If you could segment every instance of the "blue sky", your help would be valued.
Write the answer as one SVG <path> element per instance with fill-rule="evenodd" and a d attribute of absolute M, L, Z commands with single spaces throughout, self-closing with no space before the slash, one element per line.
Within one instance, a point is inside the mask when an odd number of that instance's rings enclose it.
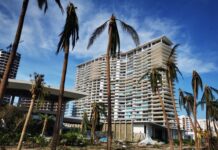
<path fill-rule="evenodd" d="M 90 50 L 86 50 L 88 39 L 95 28 L 108 19 L 112 13 L 118 18 L 133 26 L 139 34 L 141 43 L 145 42 L 162 35 L 166 35 L 175 43 L 180 43 L 181 45 L 178 49 L 177 53 L 178 57 L 178 65 L 183 74 L 184 78 L 177 84 L 176 89 L 181 88 L 191 92 L 191 73 L 194 68 L 201 74 L 204 83 L 218 88 L 217 76 L 218 54 L 218 44 L 216 43 L 218 38 L 218 1 L 214 0 L 153 0 L 74 0 L 73 3 L 78 7 L 77 12 L 79 18 L 80 30 L 80 39 L 71 54 L 70 57 L 67 75 L 66 88 L 71 89 L 75 86 L 76 65 L 93 58 L 97 57 L 105 52 L 107 40 L 101 40 L 107 38 L 107 31 L 96 42 Z M 20 44 L 18 51 L 22 54 L 21 59 L 20 67 L 18 72 L 17 79 L 29 80 L 29 74 L 36 72 L 45 74 L 45 78 L 48 85 L 59 86 L 63 59 L 63 53 L 55 56 L 56 47 L 59 39 L 58 35 L 62 30 L 65 20 L 65 14 L 63 15 L 53 0 L 49 0 L 49 6 L 46 14 L 39 10 L 35 0 L 30 0 L 25 20 L 22 37 L 20 38 L 25 41 Z M 5 1 L 0 1 L 0 48 L 4 49 L 12 42 L 14 38 L 21 6 L 21 0 L 9 0 Z M 128 36 L 119 29 L 121 40 L 121 49 L 124 51 L 134 48 L 134 44 Z M 69 1 L 62 0 L 64 8 Z M 201 118 L 205 116 L 199 109 L 199 115 Z"/>

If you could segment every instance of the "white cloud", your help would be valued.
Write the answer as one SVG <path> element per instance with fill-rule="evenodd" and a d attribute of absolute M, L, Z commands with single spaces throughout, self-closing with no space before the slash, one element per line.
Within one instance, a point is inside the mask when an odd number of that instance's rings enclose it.
<path fill-rule="evenodd" d="M 180 46 L 178 53 L 178 66 L 182 72 L 187 74 L 192 73 L 193 70 L 197 70 L 200 73 L 206 73 L 210 72 L 215 71 L 217 70 L 215 64 L 209 61 L 205 58 L 201 58 L 197 55 L 192 53 L 191 46 L 189 44 L 185 44 Z"/>
<path fill-rule="evenodd" d="M 56 47 L 59 39 L 58 35 L 63 29 L 66 14 L 63 15 L 54 1 L 49 2 L 49 7 L 47 13 L 44 15 L 38 8 L 35 1 L 30 1 L 24 25 L 23 31 L 21 39 L 25 40 L 20 46 L 20 52 L 26 56 L 40 59 L 43 56 L 49 57 L 55 53 Z M 136 20 L 137 9 L 133 12 L 129 17 L 117 12 L 119 19 L 120 19 L 131 25 L 137 30 L 140 37 L 141 43 L 145 42 L 162 35 L 166 35 L 176 43 L 181 43 L 181 47 L 178 52 L 178 64 L 181 70 L 186 73 L 190 73 L 194 69 L 195 69 L 202 73 L 210 72 L 215 70 L 215 64 L 206 60 L 202 61 L 199 56 L 193 55 L 190 44 L 182 44 L 185 43 L 190 43 L 186 40 L 191 37 L 184 37 L 183 27 L 172 20 L 165 18 L 161 18 L 150 16 Z M 80 39 L 77 44 L 72 53 L 78 58 L 85 58 L 89 59 L 97 57 L 105 53 L 107 44 L 107 28 L 104 32 L 95 42 L 89 50 L 86 49 L 88 42 L 88 40 L 94 30 L 100 25 L 110 18 L 111 14 L 108 10 L 104 9 L 96 10 L 96 6 L 92 2 L 84 0 L 79 1 L 75 1 L 75 5 L 78 6 L 77 13 L 79 18 L 80 28 Z M 17 1 L 20 5 L 13 5 L 12 7 L 10 2 L 2 4 L 6 8 L 10 8 L 11 12 L 10 17 L 6 16 L 4 13 L 0 13 L 0 21 L 1 23 L 0 34 L 5 38 L 1 38 L 0 45 L 7 46 L 13 40 L 17 25 L 18 12 L 20 11 L 21 3 Z M 121 43 L 121 50 L 125 51 L 135 47 L 131 38 L 119 28 Z M 63 6 L 66 6 L 68 2 L 63 1 Z"/>

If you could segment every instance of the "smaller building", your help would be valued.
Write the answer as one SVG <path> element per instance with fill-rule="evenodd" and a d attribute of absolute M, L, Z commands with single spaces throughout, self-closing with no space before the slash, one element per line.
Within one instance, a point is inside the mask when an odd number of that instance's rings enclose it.
<path fill-rule="evenodd" d="M 180 128 L 188 132 L 192 132 L 193 131 L 189 117 L 184 115 L 180 115 L 182 116 L 179 116 L 180 122 Z"/>
<path fill-rule="evenodd" d="M 6 68 L 7 62 L 9 58 L 10 52 L 11 51 L 6 51 L 2 49 L 0 49 L 0 78 L 2 78 L 5 70 Z M 17 52 L 16 56 L 15 60 L 14 60 L 10 74 L 9 73 L 9 78 L 14 79 L 16 78 L 17 73 L 20 61 L 21 55 L 18 53 Z"/>

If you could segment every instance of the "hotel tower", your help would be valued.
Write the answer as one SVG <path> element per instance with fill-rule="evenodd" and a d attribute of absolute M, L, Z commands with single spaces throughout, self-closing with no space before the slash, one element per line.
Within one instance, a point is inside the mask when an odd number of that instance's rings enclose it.
<path fill-rule="evenodd" d="M 111 85 L 112 115 L 112 119 L 115 123 L 116 121 L 127 122 L 134 122 L 134 124 L 142 125 L 141 128 L 143 133 L 145 123 L 153 123 L 161 126 L 165 126 L 165 123 L 161 106 L 158 96 L 152 92 L 151 86 L 149 80 L 145 79 L 138 83 L 139 79 L 148 71 L 149 71 L 154 67 L 163 67 L 170 54 L 173 44 L 166 36 L 162 36 L 162 37 L 152 40 L 141 45 L 135 48 L 125 52 L 121 53 L 120 59 L 115 58 L 111 58 Z M 106 69 L 106 59 L 105 55 L 97 58 L 83 63 L 77 66 L 76 83 L 76 90 L 88 93 L 87 97 L 75 101 L 75 110 L 73 116 L 82 117 L 83 112 L 87 112 L 90 117 L 91 110 L 91 104 L 95 101 L 104 103 L 107 107 L 107 92 Z M 174 118 L 173 105 L 166 79 L 165 73 L 162 73 L 162 80 L 163 84 L 160 88 L 160 93 L 164 103 L 168 118 L 172 122 L 174 122 Z"/>

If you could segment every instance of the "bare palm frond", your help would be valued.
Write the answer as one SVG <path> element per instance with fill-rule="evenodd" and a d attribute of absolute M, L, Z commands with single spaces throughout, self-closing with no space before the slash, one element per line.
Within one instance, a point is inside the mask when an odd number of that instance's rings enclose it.
<path fill-rule="evenodd" d="M 171 58 L 174 54 L 177 48 L 180 44 L 176 44 L 172 49 L 170 54 L 168 58 L 168 59 L 172 59 Z"/>
<path fill-rule="evenodd" d="M 44 12 L 45 14 L 48 8 L 48 4 L 47 0 L 37 0 L 38 4 L 38 6 L 41 10 L 44 9 Z M 61 0 L 55 0 L 55 1 L 61 10 L 63 14 L 64 10 L 60 1 Z"/>
<path fill-rule="evenodd" d="M 181 110 L 181 107 L 185 105 L 185 97 L 183 92 L 182 89 L 179 89 L 179 105 Z"/>
<path fill-rule="evenodd" d="M 38 0 L 38 6 L 41 10 L 44 9 L 44 13 L 46 13 L 48 7 L 48 3 L 47 0 Z M 43 7 L 44 7 L 44 8 L 43 9 Z"/>
<path fill-rule="evenodd" d="M 139 84 L 141 81 L 142 80 L 149 76 L 149 73 L 147 71 L 138 81 Z"/>
<path fill-rule="evenodd" d="M 89 40 L 87 48 L 88 50 L 90 48 L 96 39 L 105 29 L 107 25 L 107 22 L 109 21 L 107 21 L 104 23 L 95 30 L 92 34 L 92 35 Z"/>
<path fill-rule="evenodd" d="M 110 52 L 110 56 L 115 57 L 117 53 L 117 49 L 118 51 L 118 57 L 120 53 L 120 39 L 118 30 L 117 25 L 115 20 L 111 22 L 110 21 L 109 27 L 109 31 L 108 29 L 109 33 L 111 29 L 111 42 L 110 40 L 111 44 L 110 42 L 111 47 Z"/>
<path fill-rule="evenodd" d="M 192 76 L 192 89 L 194 90 L 195 87 L 195 91 L 192 91 L 195 93 L 196 91 L 196 99 L 198 96 L 198 91 L 199 87 L 202 91 L 203 88 L 203 85 L 202 80 L 199 74 L 194 70 Z"/>
<path fill-rule="evenodd" d="M 210 86 L 210 89 L 216 93 L 217 95 L 218 93 L 218 89 L 215 88 Z"/>
<path fill-rule="evenodd" d="M 121 24 L 122 29 L 125 31 L 129 34 L 130 34 L 130 35 L 132 38 L 136 46 L 138 46 L 140 43 L 139 37 L 137 33 L 133 27 L 120 20 L 119 20 Z"/>
<path fill-rule="evenodd" d="M 76 43 L 79 38 L 79 27 L 78 20 L 74 5 L 71 3 L 70 3 L 67 8 L 67 16 L 64 28 L 60 35 L 60 41 L 59 41 L 56 53 L 57 54 L 59 53 L 61 49 L 65 49 L 69 46 L 70 40 L 71 37 L 72 50 L 74 48 Z"/>
<path fill-rule="evenodd" d="M 55 0 L 55 1 L 58 5 L 62 12 L 63 14 L 64 12 L 64 10 L 60 1 L 61 0 Z"/>

